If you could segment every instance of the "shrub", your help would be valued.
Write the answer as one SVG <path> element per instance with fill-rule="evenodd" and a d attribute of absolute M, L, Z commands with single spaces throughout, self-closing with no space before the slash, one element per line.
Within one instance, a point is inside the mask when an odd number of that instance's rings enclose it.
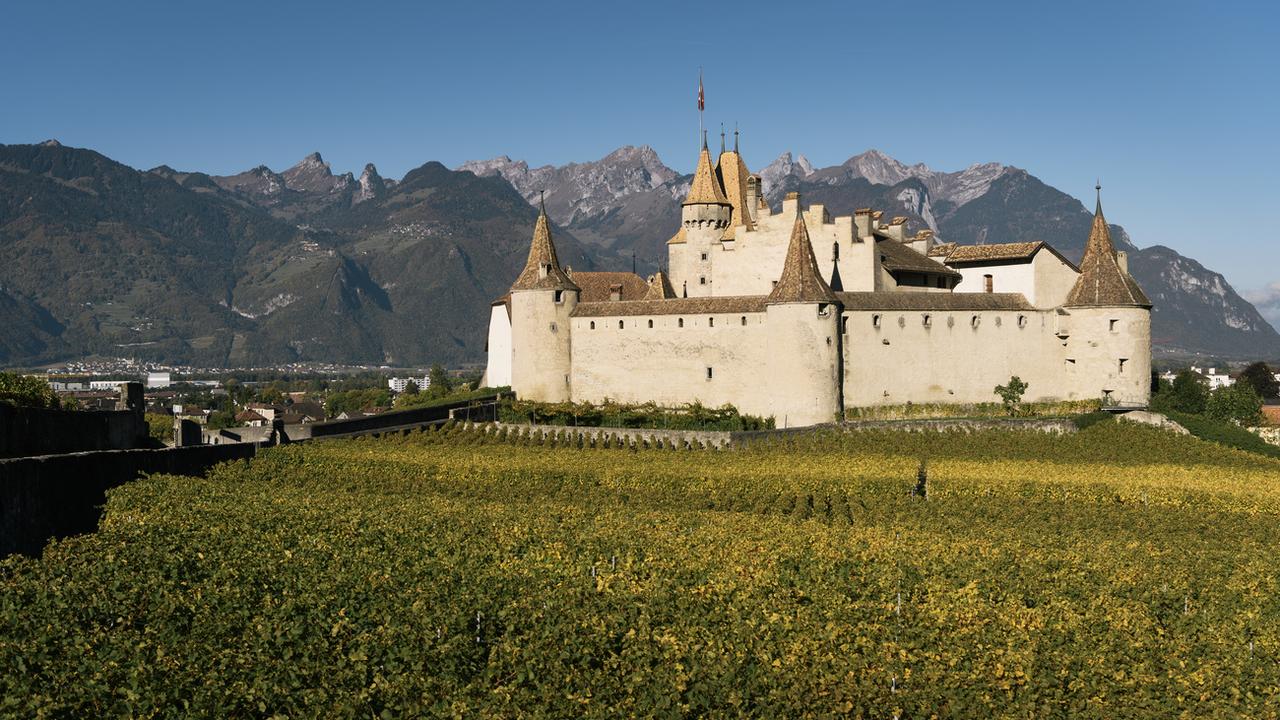
<path fill-rule="evenodd" d="M 0 401 L 21 407 L 48 408 L 56 409 L 60 407 L 60 400 L 58 396 L 47 383 L 38 378 L 30 377 L 8 372 L 0 372 Z"/>
<path fill-rule="evenodd" d="M 1153 410 L 1164 413 L 1173 412 L 1200 414 L 1204 412 L 1209 395 L 1209 390 L 1205 378 L 1200 374 L 1190 370 L 1184 370 L 1176 375 L 1172 383 L 1160 381 L 1156 394 L 1152 397 L 1150 405 Z"/>
<path fill-rule="evenodd" d="M 1253 426 L 1261 423 L 1261 413 L 1262 401 L 1251 385 L 1245 382 L 1237 382 L 1231 385 L 1220 387 L 1212 392 L 1206 402 L 1204 414 L 1212 419 L 1244 426 Z"/>
<path fill-rule="evenodd" d="M 1271 445 L 1250 431 L 1233 424 L 1202 416 L 1175 412 L 1167 413 L 1168 417 L 1183 426 L 1196 437 L 1206 441 L 1274 458 L 1280 458 L 1280 446 Z"/>
<path fill-rule="evenodd" d="M 993 392 L 999 396 L 1007 413 L 1011 416 L 1018 414 L 1019 410 L 1019 405 L 1029 385 L 1015 375 L 1011 377 L 1008 385 L 997 385 Z"/>
<path fill-rule="evenodd" d="M 1072 422 L 1078 429 L 1083 430 L 1097 424 L 1114 420 L 1113 414 L 1109 412 L 1099 410 L 1097 411 L 1083 414 L 1072 417 Z"/>

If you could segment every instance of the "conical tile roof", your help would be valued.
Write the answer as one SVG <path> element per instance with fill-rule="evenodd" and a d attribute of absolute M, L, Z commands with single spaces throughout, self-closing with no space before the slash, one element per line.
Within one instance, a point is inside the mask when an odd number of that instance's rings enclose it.
<path fill-rule="evenodd" d="M 803 213 L 798 212 L 791 236 L 781 276 L 768 298 L 768 303 L 835 302 L 836 298 L 833 292 L 820 273 L 803 217 Z"/>
<path fill-rule="evenodd" d="M 729 205 L 722 188 L 713 171 L 709 151 L 704 140 L 698 162 L 688 195 L 682 205 L 705 204 Z"/>
<path fill-rule="evenodd" d="M 733 208 L 730 230 L 738 225 L 753 230 L 754 224 L 746 206 L 747 194 L 747 179 L 750 174 L 741 156 L 735 151 L 721 153 L 717 162 L 716 174 L 724 190 L 726 200 Z"/>
<path fill-rule="evenodd" d="M 1065 303 L 1066 307 L 1109 306 L 1133 306 L 1150 307 L 1151 303 L 1134 279 L 1120 267 L 1105 218 L 1103 214 L 1099 196 L 1090 234 L 1080 266 L 1080 274 Z"/>
<path fill-rule="evenodd" d="M 579 290 L 577 286 L 562 269 L 559 263 L 549 227 L 549 222 L 543 204 L 537 219 L 526 265 L 511 287 L 511 291 L 524 290 L 568 289 Z"/>
<path fill-rule="evenodd" d="M 649 283 L 649 288 L 643 300 L 661 300 L 675 298 L 676 294 L 666 273 L 660 270 L 651 279 Z"/>

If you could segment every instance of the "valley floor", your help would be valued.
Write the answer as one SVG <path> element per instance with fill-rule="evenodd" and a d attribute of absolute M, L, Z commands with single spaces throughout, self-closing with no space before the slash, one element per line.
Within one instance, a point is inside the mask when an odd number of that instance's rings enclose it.
<path fill-rule="evenodd" d="M 223 465 L 206 479 L 154 476 L 112 491 L 100 532 L 51 544 L 40 561 L 13 557 L 0 563 L 0 710 L 4 716 L 628 716 L 645 715 L 933 717 L 1276 717 L 1280 712 L 1280 575 L 1280 462 L 1132 424 L 1102 423 L 1068 436 L 997 430 L 974 434 L 832 433 L 730 452 L 539 446 L 462 429 L 278 448 L 246 463 Z"/>

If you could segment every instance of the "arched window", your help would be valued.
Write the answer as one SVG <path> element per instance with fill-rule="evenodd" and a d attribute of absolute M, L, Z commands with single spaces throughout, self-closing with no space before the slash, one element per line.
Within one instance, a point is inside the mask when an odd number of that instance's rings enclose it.
<path fill-rule="evenodd" d="M 747 325 L 747 320 L 746 316 L 741 316 L 741 323 L 742 327 Z"/>
<path fill-rule="evenodd" d="M 596 324 L 593 320 L 592 322 L 591 320 L 589 328 L 593 330 L 596 329 Z"/>
<path fill-rule="evenodd" d="M 654 324 L 653 320 L 649 318 L 648 323 L 648 328 L 653 328 Z"/>
<path fill-rule="evenodd" d="M 678 325 L 679 329 L 684 327 L 684 322 L 683 318 L 678 318 Z"/>
<path fill-rule="evenodd" d="M 709 317 L 708 320 L 708 326 L 710 327 L 714 327 L 714 317 Z"/>
<path fill-rule="evenodd" d="M 620 330 L 624 328 L 624 321 L 620 320 L 618 322 L 618 329 L 620 329 Z"/>

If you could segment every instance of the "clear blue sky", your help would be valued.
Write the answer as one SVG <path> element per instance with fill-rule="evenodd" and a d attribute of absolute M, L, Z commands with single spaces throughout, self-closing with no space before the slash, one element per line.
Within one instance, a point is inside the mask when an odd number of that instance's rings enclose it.
<path fill-rule="evenodd" d="M 1088 198 L 1099 175 L 1109 219 L 1125 226 L 1139 245 L 1167 244 L 1221 271 L 1242 292 L 1280 280 L 1274 200 L 1280 187 L 1280 49 L 1280 13 L 1271 2 L 886 2 L 819 5 L 673 2 L 518 3 L 132 2 L 17 1 L 4 4 L 5 41 L 0 45 L 5 91 L 0 143 L 28 143 L 54 137 L 69 145 L 91 147 L 139 169 L 161 164 L 226 174 L 264 163 L 280 171 L 316 149 L 341 173 L 373 162 L 392 178 L 433 158 L 448 165 L 503 154 L 541 164 L 596 159 L 622 144 L 650 144 L 673 167 L 689 171 L 695 158 L 697 67 L 705 67 L 708 124 L 741 122 L 744 155 L 758 169 L 786 150 L 805 154 L 817 165 L 835 164 L 869 147 L 948 171 L 986 160 L 1017 165 L 1076 197 Z"/>

